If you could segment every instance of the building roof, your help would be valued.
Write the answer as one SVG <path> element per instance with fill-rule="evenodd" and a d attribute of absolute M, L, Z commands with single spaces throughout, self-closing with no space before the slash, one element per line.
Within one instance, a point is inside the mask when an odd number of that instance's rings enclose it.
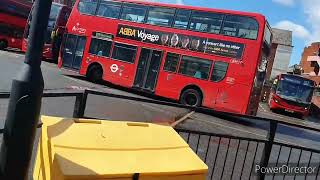
<path fill-rule="evenodd" d="M 288 46 L 292 46 L 292 31 L 280 29 L 274 28 L 272 28 L 273 37 L 272 42 L 272 43 L 277 44 L 286 45 Z"/>

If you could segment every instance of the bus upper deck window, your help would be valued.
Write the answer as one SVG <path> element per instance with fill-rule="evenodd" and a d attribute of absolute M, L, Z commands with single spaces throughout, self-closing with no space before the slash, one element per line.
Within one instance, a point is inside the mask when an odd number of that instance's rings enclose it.
<path fill-rule="evenodd" d="M 98 16 L 101 16 L 111 18 L 119 18 L 119 16 L 121 8 L 121 4 L 116 2 L 113 2 L 102 0 L 100 3 L 97 13 Z"/>
<path fill-rule="evenodd" d="M 97 2 L 99 1 L 95 0 L 80 0 L 78 7 L 79 12 L 81 13 L 93 15 L 95 14 L 97 6 Z"/>
<path fill-rule="evenodd" d="M 120 19 L 127 20 L 129 21 L 143 23 L 145 19 L 147 8 L 145 6 L 139 5 L 128 5 L 130 4 L 123 6 L 123 10 Z"/>
<path fill-rule="evenodd" d="M 224 15 L 220 14 L 203 12 L 194 11 L 191 16 L 190 25 L 189 29 L 197 31 L 205 32 L 209 32 L 217 34 L 220 32 L 222 21 Z"/>
<path fill-rule="evenodd" d="M 227 15 L 224 22 L 224 26 L 222 30 L 222 34 L 229 36 L 232 36 L 242 38 L 255 40 L 257 39 L 259 26 L 257 21 L 254 19 L 249 17 L 245 17 L 233 15 Z"/>
<path fill-rule="evenodd" d="M 149 24 L 163 26 L 171 26 L 173 22 L 174 19 L 175 9 L 169 8 L 151 7 L 149 10 L 149 12 L 147 22 Z"/>
<path fill-rule="evenodd" d="M 187 29 L 189 19 L 191 11 L 189 10 L 183 10 L 179 9 L 181 10 L 177 10 L 177 14 L 175 20 L 174 25 L 173 27 L 181 29 Z"/>

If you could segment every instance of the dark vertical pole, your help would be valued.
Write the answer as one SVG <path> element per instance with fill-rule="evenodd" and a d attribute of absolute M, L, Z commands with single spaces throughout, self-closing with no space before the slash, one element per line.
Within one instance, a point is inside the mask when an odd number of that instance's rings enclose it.
<path fill-rule="evenodd" d="M 267 139 L 269 140 L 265 143 L 265 146 L 263 150 L 262 157 L 260 165 L 262 167 L 267 167 L 268 165 L 271 153 L 274 140 L 277 128 L 277 122 L 275 121 L 270 121 L 270 128 Z M 260 180 L 264 180 L 265 178 L 265 174 L 260 172 L 258 172 L 258 175 Z"/>
<path fill-rule="evenodd" d="M 17 77 L 13 80 L 12 85 L 7 115 L 4 130 L 3 141 L 1 145 L 0 158 L 0 179 L 17 180 L 21 180 L 26 179 L 28 171 L 29 164 L 31 157 L 36 128 L 39 120 L 41 105 L 41 101 L 44 85 L 43 78 L 40 66 L 44 42 L 44 37 L 46 32 L 52 0 L 36 0 L 34 3 L 30 33 L 28 44 L 28 48 L 23 66 Z"/>
<path fill-rule="evenodd" d="M 73 117 L 76 118 L 83 118 L 84 116 L 86 105 L 88 94 L 88 93 L 86 89 L 83 93 L 83 94 L 76 96 L 76 99 L 74 108 Z"/>

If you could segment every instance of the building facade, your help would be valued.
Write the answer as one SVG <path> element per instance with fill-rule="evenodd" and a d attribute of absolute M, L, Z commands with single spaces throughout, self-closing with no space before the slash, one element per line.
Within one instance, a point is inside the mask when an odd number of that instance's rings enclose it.
<path fill-rule="evenodd" d="M 283 73 L 287 73 L 289 65 L 293 47 L 292 44 L 292 31 L 285 30 L 274 28 L 272 28 L 272 34 L 273 34 L 271 50 L 270 54 L 268 58 L 268 63 L 267 67 L 266 80 L 271 80 L 277 76 L 278 75 Z"/>
<path fill-rule="evenodd" d="M 300 64 L 303 70 L 303 76 L 304 76 L 315 81 L 319 86 L 320 80 L 320 74 L 319 70 L 320 62 L 320 55 L 319 51 L 320 47 L 320 42 L 314 42 L 309 46 L 304 48 L 304 50 L 302 54 L 302 58 L 301 59 Z"/>

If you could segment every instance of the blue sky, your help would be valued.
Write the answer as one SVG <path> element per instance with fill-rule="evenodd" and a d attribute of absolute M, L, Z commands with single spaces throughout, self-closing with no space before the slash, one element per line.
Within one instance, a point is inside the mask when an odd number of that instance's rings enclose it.
<path fill-rule="evenodd" d="M 294 46 L 292 55 L 290 65 L 300 63 L 301 55 L 305 46 L 307 46 L 312 42 L 316 42 L 320 41 L 320 0 L 152 0 L 156 1 L 169 3 L 182 4 L 194 6 L 199 6 L 213 8 L 223 9 L 227 9 L 260 13 L 266 16 L 270 26 L 293 31 L 293 46 Z"/>

